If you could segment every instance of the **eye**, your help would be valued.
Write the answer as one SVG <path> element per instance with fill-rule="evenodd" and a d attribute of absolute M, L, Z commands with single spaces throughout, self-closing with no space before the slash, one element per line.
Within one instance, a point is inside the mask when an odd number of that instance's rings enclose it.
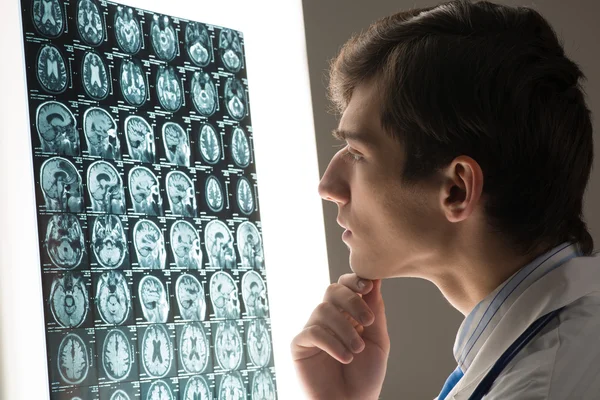
<path fill-rule="evenodd" d="M 362 155 L 358 153 L 353 149 L 349 146 L 347 145 L 342 154 L 342 157 L 347 161 L 353 164 L 362 161 L 363 159 Z"/>

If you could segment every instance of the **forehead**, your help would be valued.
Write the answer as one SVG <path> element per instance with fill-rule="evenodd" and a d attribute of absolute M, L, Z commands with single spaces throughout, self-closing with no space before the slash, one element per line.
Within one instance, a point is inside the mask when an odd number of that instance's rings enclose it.
<path fill-rule="evenodd" d="M 380 105 L 380 97 L 378 94 L 376 82 L 371 81 L 367 81 L 356 86 L 352 92 L 352 96 L 348 104 L 341 117 L 338 127 L 339 131 L 352 132 L 370 136 L 370 139 L 378 139 L 381 134 L 382 127 L 380 121 L 381 110 Z"/>

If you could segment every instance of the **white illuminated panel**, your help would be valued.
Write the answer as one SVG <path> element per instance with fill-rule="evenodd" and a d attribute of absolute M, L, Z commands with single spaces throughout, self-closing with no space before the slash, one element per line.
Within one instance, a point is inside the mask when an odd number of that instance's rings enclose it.
<path fill-rule="evenodd" d="M 236 29 L 244 33 L 259 190 L 273 334 L 273 342 L 279 397 L 286 400 L 298 398 L 298 388 L 289 354 L 289 344 L 295 334 L 300 331 L 313 308 L 320 300 L 328 281 L 321 203 L 317 195 L 318 173 L 306 57 L 301 1 L 216 1 L 212 4 L 204 1 L 123 0 L 119 3 L 156 12 Z M 48 399 L 46 350 L 35 203 L 29 122 L 22 44 L 20 0 L 3 0 L 0 5 L 5 22 L 1 25 L 0 46 L 4 60 L 0 68 L 0 86 L 3 90 L 0 108 L 0 181 L 2 189 L 0 204 L 0 397 L 10 399 Z"/>

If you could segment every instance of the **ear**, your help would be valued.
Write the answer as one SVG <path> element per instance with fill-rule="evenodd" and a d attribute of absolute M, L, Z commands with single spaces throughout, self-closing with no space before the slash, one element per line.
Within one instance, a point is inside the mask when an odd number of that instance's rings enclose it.
<path fill-rule="evenodd" d="M 483 187 L 483 173 L 479 164 L 473 158 L 462 155 L 453 160 L 443 173 L 443 182 L 440 193 L 440 205 L 446 217 L 449 222 L 459 222 L 465 220 L 474 210 L 481 200 Z"/>

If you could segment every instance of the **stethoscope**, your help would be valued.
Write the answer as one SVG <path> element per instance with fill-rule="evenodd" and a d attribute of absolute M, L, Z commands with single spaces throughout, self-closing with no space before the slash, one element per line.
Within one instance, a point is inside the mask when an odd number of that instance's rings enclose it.
<path fill-rule="evenodd" d="M 502 371 L 518 353 L 521 349 L 527 345 L 561 310 L 562 308 L 551 312 L 543 316 L 530 325 L 527 330 L 520 335 L 500 357 L 477 386 L 469 398 L 469 400 L 481 400 L 488 392 L 496 379 Z"/>

